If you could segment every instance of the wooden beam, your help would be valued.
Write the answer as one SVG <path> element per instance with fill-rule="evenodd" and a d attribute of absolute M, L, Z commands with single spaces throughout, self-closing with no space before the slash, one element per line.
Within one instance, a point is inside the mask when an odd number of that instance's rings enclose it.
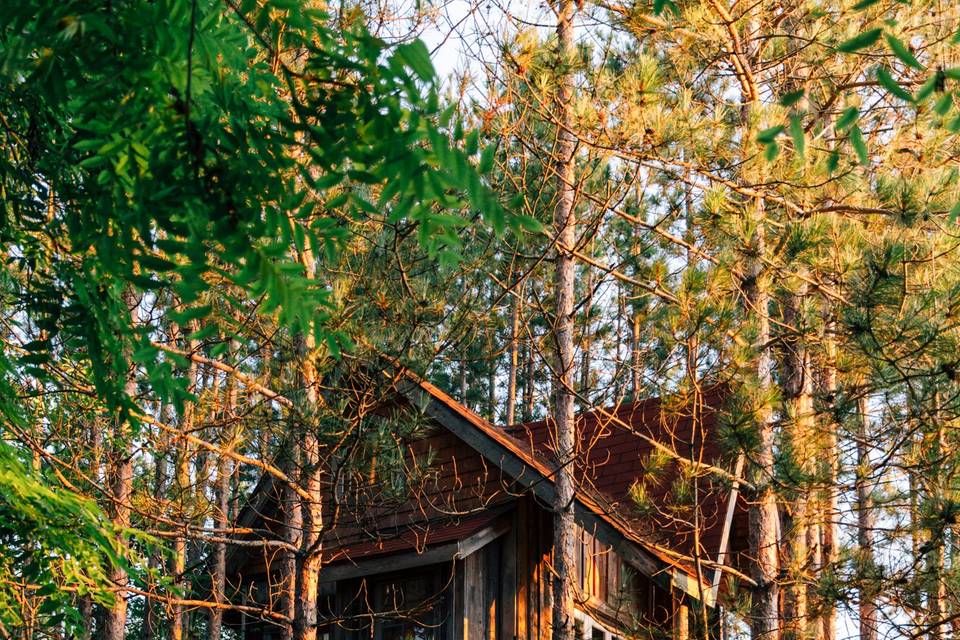
<path fill-rule="evenodd" d="M 345 580 L 375 574 L 407 569 L 456 559 L 460 544 L 455 542 L 429 549 L 421 553 L 413 551 L 401 554 L 395 554 L 373 559 L 335 565 L 326 567 L 321 570 L 319 578 L 321 582 L 327 582 Z"/>
<path fill-rule="evenodd" d="M 739 483 L 734 482 L 731 489 L 722 530 L 717 557 L 717 567 L 714 573 L 711 588 L 711 598 L 713 602 L 717 601 L 720 583 L 722 576 L 722 566 L 726 564 L 733 519 L 739 492 Z M 738 478 L 742 473 L 745 462 L 745 455 L 741 452 L 736 460 L 734 475 Z"/>
<path fill-rule="evenodd" d="M 509 521 L 501 520 L 485 528 L 462 540 L 435 547 L 422 552 L 412 551 L 349 563 L 334 565 L 324 568 L 320 574 L 320 582 L 332 582 L 375 574 L 396 571 L 448 561 L 462 559 L 471 555 L 505 533 L 509 527 Z"/>

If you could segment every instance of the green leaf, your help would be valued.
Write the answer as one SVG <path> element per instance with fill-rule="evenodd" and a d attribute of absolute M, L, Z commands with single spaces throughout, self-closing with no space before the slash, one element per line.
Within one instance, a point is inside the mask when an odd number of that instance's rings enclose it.
<path fill-rule="evenodd" d="M 860 114 L 857 107 L 852 106 L 846 108 L 840 115 L 835 124 L 835 128 L 840 131 L 854 124 L 858 119 Z"/>
<path fill-rule="evenodd" d="M 912 95 L 900 86 L 885 67 L 879 67 L 877 70 L 877 81 L 892 94 L 904 101 L 912 103 L 914 100 Z"/>
<path fill-rule="evenodd" d="M 938 73 L 934 73 L 920 88 L 914 97 L 914 102 L 919 103 L 924 101 L 931 95 L 932 95 L 937 88 L 938 84 Z"/>
<path fill-rule="evenodd" d="M 473 129 L 466 136 L 464 144 L 464 151 L 468 156 L 472 156 L 477 153 L 479 146 L 479 130 Z"/>
<path fill-rule="evenodd" d="M 771 162 L 776 159 L 776 158 L 779 153 L 779 146 L 774 140 L 766 145 L 764 156 L 767 161 Z"/>
<path fill-rule="evenodd" d="M 917 59 L 907 46 L 899 40 L 886 33 L 885 38 L 887 43 L 893 54 L 905 64 L 916 69 L 921 70 L 925 68 Z"/>
<path fill-rule="evenodd" d="M 878 0 L 862 0 L 855 5 L 851 8 L 855 11 L 860 11 L 866 9 L 880 1 Z"/>
<path fill-rule="evenodd" d="M 483 151 L 478 166 L 478 170 L 483 174 L 488 174 L 493 168 L 497 148 L 496 143 L 491 143 L 486 146 Z"/>
<path fill-rule="evenodd" d="M 955 116 L 946 126 L 947 130 L 955 134 L 960 133 L 960 115 Z"/>
<path fill-rule="evenodd" d="M 951 224 L 955 223 L 960 215 L 960 200 L 950 210 L 948 219 Z"/>
<path fill-rule="evenodd" d="M 766 129 L 757 134 L 756 141 L 762 144 L 769 144 L 775 141 L 776 137 L 785 131 L 785 126 L 781 125 L 777 125 Z"/>
<path fill-rule="evenodd" d="M 790 132 L 796 153 L 800 156 L 803 157 L 805 153 L 805 134 L 802 123 L 802 117 L 798 114 L 793 114 L 790 119 Z"/>
<path fill-rule="evenodd" d="M 837 46 L 837 50 L 844 53 L 852 53 L 870 46 L 877 42 L 882 34 L 882 29 L 878 28 L 874 28 L 864 32 L 852 38 L 845 41 Z"/>
<path fill-rule="evenodd" d="M 805 94 L 805 90 L 801 89 L 795 91 L 789 92 L 780 97 L 780 104 L 785 107 L 791 107 L 802 99 Z"/>
<path fill-rule="evenodd" d="M 171 312 L 170 317 L 176 322 L 182 326 L 190 322 L 208 316 L 212 311 L 212 307 L 209 305 L 200 305 L 202 306 L 191 307 L 179 312 Z"/>
<path fill-rule="evenodd" d="M 653 11 L 655 15 L 660 16 L 664 11 L 664 9 L 668 9 L 674 16 L 679 17 L 681 13 L 679 8 L 673 0 L 653 0 Z"/>
<path fill-rule="evenodd" d="M 860 164 L 865 166 L 869 163 L 869 159 L 866 145 L 861 131 L 859 127 L 855 126 L 851 128 L 849 135 L 850 141 L 858 157 Z"/>
<path fill-rule="evenodd" d="M 208 323 L 196 331 L 190 334 L 185 338 L 188 340 L 195 340 L 202 341 L 212 336 L 217 333 L 217 326 L 212 323 Z"/>
<path fill-rule="evenodd" d="M 946 116 L 953 104 L 952 93 L 946 93 L 938 99 L 934 107 L 934 111 L 940 116 Z"/>
<path fill-rule="evenodd" d="M 518 223 L 520 227 L 529 232 L 534 233 L 543 233 L 545 229 L 544 225 L 537 219 L 527 215 L 520 214 L 512 217 Z"/>
<path fill-rule="evenodd" d="M 400 59 L 416 73 L 423 81 L 428 82 L 433 81 L 435 77 L 435 72 L 431 61 L 429 52 L 425 44 L 418 39 L 411 42 L 399 45 L 396 52 Z"/>
<path fill-rule="evenodd" d="M 943 75 L 947 78 L 955 80 L 960 80 L 960 67 L 954 67 L 948 68 L 942 70 Z"/>
<path fill-rule="evenodd" d="M 138 262 L 146 269 L 161 272 L 166 272 L 174 270 L 177 266 L 172 262 L 161 257 L 145 254 L 137 257 Z"/>
<path fill-rule="evenodd" d="M 827 159 L 826 167 L 828 174 L 833 174 L 836 170 L 839 165 L 840 155 L 837 151 L 832 151 Z"/>

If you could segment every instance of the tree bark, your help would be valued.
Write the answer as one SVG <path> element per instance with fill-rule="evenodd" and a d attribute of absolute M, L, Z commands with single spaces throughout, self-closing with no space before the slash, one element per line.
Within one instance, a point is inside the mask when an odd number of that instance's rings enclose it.
<path fill-rule="evenodd" d="M 574 181 L 575 143 L 572 131 L 573 78 L 568 68 L 574 53 L 573 32 L 573 19 L 575 7 L 573 0 L 559 0 L 557 6 L 557 63 L 559 67 L 559 86 L 557 95 L 558 141 L 555 152 L 557 163 L 557 198 L 554 219 L 557 247 L 555 255 L 555 314 L 553 331 L 556 351 L 556 372 L 553 391 L 554 399 L 553 415 L 556 431 L 557 472 L 555 476 L 554 529 L 553 559 L 554 569 L 552 596 L 552 636 L 554 640 L 574 640 L 574 589 L 576 536 L 574 514 L 574 481 L 575 431 L 574 408 L 574 343 L 573 324 L 575 263 L 571 252 L 576 241 L 576 226 Z"/>
<path fill-rule="evenodd" d="M 585 410 L 589 408 L 591 378 L 592 334 L 591 318 L 593 302 L 594 274 L 592 268 L 588 266 L 586 277 L 586 293 L 587 299 L 584 305 L 584 318 L 581 345 L 581 354 L 580 373 L 579 394 L 583 398 L 582 402 Z"/>
<path fill-rule="evenodd" d="M 641 369 L 641 318 L 639 312 L 634 312 L 631 317 L 631 391 L 634 401 L 639 399 L 641 392 L 641 377 L 640 373 Z"/>
<path fill-rule="evenodd" d="M 762 258 L 765 252 L 764 205 L 762 198 L 756 197 L 750 213 L 754 223 L 754 231 L 748 249 L 749 265 L 742 284 L 746 300 L 746 312 L 753 315 L 755 325 L 754 364 L 757 403 L 754 413 L 757 447 L 753 457 L 755 464 L 753 483 L 755 489 L 749 512 L 750 529 L 749 544 L 752 561 L 750 574 L 755 583 L 751 611 L 751 636 L 753 640 L 778 640 L 780 636 L 779 623 L 779 582 L 778 527 L 779 515 L 775 492 L 772 483 L 775 474 L 774 451 L 775 446 L 773 414 L 769 399 L 772 386 L 772 369 L 773 363 L 770 346 L 770 332 L 769 309 L 770 304 L 769 277 L 764 268 Z"/>
<path fill-rule="evenodd" d="M 168 491 L 168 473 L 166 456 L 169 452 L 169 448 L 165 449 L 161 448 L 155 454 L 154 482 L 153 495 L 159 499 L 162 496 L 166 496 Z M 153 600 L 147 598 L 144 603 L 144 611 L 141 632 L 141 640 L 152 640 L 156 634 L 158 626 L 157 607 Z M 155 549 L 151 554 L 149 562 L 150 569 L 160 569 L 164 566 L 163 549 Z M 159 407 L 158 414 L 162 420 L 167 411 L 165 403 Z M 157 442 L 166 440 L 158 429 L 157 435 Z"/>
<path fill-rule="evenodd" d="M 133 463 L 130 446 L 130 426 L 127 421 L 118 419 L 114 423 L 110 461 L 111 468 L 109 481 L 110 485 L 111 503 L 110 512 L 112 524 L 121 531 L 129 527 L 131 520 L 131 499 L 133 483 Z M 98 636 L 103 640 L 124 640 L 128 609 L 126 589 L 129 578 L 123 566 L 114 566 L 110 572 L 110 579 L 113 584 L 115 600 L 111 606 L 105 608 L 102 628 L 98 629 Z M 136 325 L 139 321 L 139 298 L 131 289 L 124 294 L 124 301 L 129 310 L 132 324 Z M 131 365 L 124 387 L 124 392 L 128 398 L 135 399 L 137 391 L 136 371 Z M 128 541 L 122 533 L 121 546 L 126 549 Z"/>
<path fill-rule="evenodd" d="M 797 640 L 809 637 L 808 593 L 807 574 L 811 557 L 810 539 L 811 523 L 810 512 L 815 503 L 811 501 L 809 481 L 812 473 L 813 407 L 813 392 L 810 357 L 804 334 L 802 308 L 807 288 L 801 285 L 799 292 L 786 294 L 783 304 L 785 330 L 781 380 L 787 413 L 786 435 L 789 453 L 793 460 L 793 468 L 798 476 L 795 480 L 796 486 L 788 488 L 792 493 L 792 507 L 784 517 L 785 550 L 787 581 L 784 597 L 784 625 L 786 638 Z"/>
<path fill-rule="evenodd" d="M 877 609 L 874 599 L 874 593 L 869 577 L 873 572 L 874 563 L 873 546 L 873 538 L 874 518 L 871 491 L 868 481 L 870 469 L 869 449 L 867 445 L 870 432 L 866 397 L 858 399 L 857 462 L 856 484 L 857 504 L 857 528 L 858 562 L 862 574 L 859 592 L 859 640 L 878 640 L 877 617 Z"/>
<path fill-rule="evenodd" d="M 837 380 L 837 362 L 836 328 L 834 320 L 831 316 L 827 321 L 824 337 L 826 360 L 822 375 L 823 389 L 827 398 L 827 414 L 830 418 L 826 427 L 821 463 L 824 467 L 823 476 L 826 488 L 820 502 L 819 520 L 820 524 L 821 556 L 817 570 L 820 576 L 825 571 L 834 571 L 838 560 L 838 547 L 839 535 L 837 522 L 838 476 L 838 439 L 841 426 L 836 419 L 839 388 Z M 836 609 L 833 602 L 825 599 L 821 602 L 821 626 L 820 637 L 824 640 L 835 640 L 836 618 Z"/>
<path fill-rule="evenodd" d="M 194 490 L 190 471 L 192 454 L 190 444 L 183 438 L 176 443 L 175 474 L 179 505 L 178 519 L 185 525 L 190 518 L 187 508 L 189 494 Z M 187 540 L 185 535 L 178 535 L 174 541 L 174 551 L 171 568 L 174 581 L 182 598 L 187 586 L 186 568 L 187 564 Z M 183 640 L 187 635 L 188 615 L 183 606 L 178 604 L 172 604 L 170 616 L 170 640 Z M 189 401 L 185 403 L 179 426 L 182 432 L 190 433 L 194 427 L 195 405 Z M 196 393 L 198 382 L 198 364 L 191 359 L 187 371 L 187 388 L 190 393 Z M 191 354 L 199 350 L 199 341 L 191 340 L 187 346 Z M 175 341 L 179 338 L 179 327 L 171 324 L 171 339 Z"/>
<path fill-rule="evenodd" d="M 300 485 L 307 492 L 308 499 L 301 498 L 300 519 L 302 527 L 299 539 L 299 551 L 296 555 L 294 595 L 293 640 L 316 640 L 319 617 L 319 576 L 322 559 L 322 492 L 321 443 L 317 421 L 313 419 L 319 409 L 318 374 L 314 361 L 316 350 L 314 333 L 310 326 L 305 333 L 296 337 L 299 385 L 302 385 L 304 406 L 300 416 L 309 416 L 298 430 L 300 437 Z M 305 250 L 298 256 L 310 278 L 315 276 L 316 264 L 311 251 Z"/>
<path fill-rule="evenodd" d="M 532 333 L 527 342 L 524 383 L 523 414 L 523 420 L 531 420 L 534 414 L 535 400 L 535 342 Z"/>
<path fill-rule="evenodd" d="M 773 409 L 770 398 L 773 387 L 773 360 L 770 323 L 771 284 L 766 262 L 766 208 L 763 194 L 759 193 L 747 202 L 745 214 L 750 235 L 746 240 L 744 250 L 745 268 L 741 285 L 744 296 L 744 312 L 754 326 L 753 359 L 751 368 L 755 376 L 755 403 L 753 420 L 757 444 L 753 456 L 753 492 L 749 514 L 750 529 L 749 546 L 752 559 L 750 573 L 754 583 L 750 623 L 752 640 L 780 640 L 779 511 L 773 483 L 775 475 L 775 434 Z M 751 165 L 762 150 L 756 142 L 754 109 L 760 104 L 753 70 L 762 68 L 759 42 L 751 39 L 761 31 L 758 17 L 755 13 L 745 17 L 743 51 L 738 52 L 746 62 L 741 82 L 741 109 L 743 161 Z M 744 177 L 747 182 L 764 184 L 763 169 L 747 166 Z M 753 11 L 760 11 L 762 7 L 755 4 Z"/>
<path fill-rule="evenodd" d="M 519 340 L 521 308 L 523 292 L 523 283 L 517 282 L 511 308 L 511 324 L 508 378 L 505 421 L 507 425 L 513 425 L 516 421 L 517 387 L 519 360 Z"/>

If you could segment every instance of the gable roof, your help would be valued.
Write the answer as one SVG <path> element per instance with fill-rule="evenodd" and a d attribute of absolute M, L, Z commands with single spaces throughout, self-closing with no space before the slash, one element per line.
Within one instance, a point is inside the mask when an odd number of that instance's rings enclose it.
<path fill-rule="evenodd" d="M 718 411 L 723 400 L 723 392 L 718 388 L 707 389 L 696 405 L 687 398 L 679 398 L 674 402 L 655 397 L 578 414 L 575 418 L 578 448 L 576 452 L 577 480 L 587 490 L 602 496 L 608 505 L 623 515 L 630 525 L 646 539 L 691 557 L 697 554 L 715 559 L 722 546 L 722 535 L 730 492 L 730 482 L 711 471 L 724 460 L 719 438 Z M 553 460 L 555 431 L 546 419 L 512 426 L 508 430 L 541 456 Z M 737 501 L 733 525 L 745 533 L 747 511 L 743 501 Z M 665 444 L 678 458 L 673 459 L 662 454 L 655 444 Z M 745 551 L 743 537 L 734 540 L 733 552 Z M 697 494 L 695 504 L 689 492 L 692 482 L 696 483 Z M 693 466 L 698 461 L 703 463 L 698 469 Z"/>
<path fill-rule="evenodd" d="M 593 447 L 586 456 L 582 483 L 576 489 L 575 517 L 580 526 L 601 541 L 614 547 L 621 556 L 651 578 L 666 586 L 673 586 L 712 606 L 716 593 L 708 583 L 698 581 L 692 559 L 683 547 L 655 539 L 626 505 L 629 489 L 639 466 L 629 460 L 630 448 L 637 449 L 637 433 L 628 438 L 613 439 L 605 449 Z M 489 463 L 547 504 L 552 504 L 555 496 L 553 481 L 555 470 L 550 449 L 548 423 L 541 421 L 507 430 L 493 424 L 404 367 L 397 365 L 381 372 L 401 398 L 418 408 Z M 453 540 L 464 534 L 475 533 L 488 524 L 488 518 L 469 516 L 464 518 L 426 519 L 420 534 L 396 526 L 396 533 L 367 543 L 342 540 L 339 549 L 333 548 L 327 562 L 347 562 L 404 551 L 417 551 Z M 276 498 L 280 484 L 266 474 L 254 490 L 240 516 L 238 527 L 252 527 L 256 520 L 264 518 L 269 500 Z M 596 436 L 612 422 L 598 417 L 609 413 L 602 411 L 577 417 L 583 433 Z M 645 416 L 653 405 L 650 401 L 616 409 L 615 415 L 632 423 L 634 415 Z M 608 474 L 597 456 L 616 456 L 615 474 Z M 708 557 L 701 560 L 701 566 L 712 572 L 718 565 Z M 633 465 L 632 478 L 629 469 L 624 465 Z"/>
<path fill-rule="evenodd" d="M 604 542 L 615 546 L 621 555 L 639 567 L 647 576 L 668 578 L 672 585 L 711 605 L 716 593 L 707 582 L 697 583 L 693 557 L 681 550 L 653 540 L 637 518 L 631 518 L 623 507 L 639 467 L 628 459 L 630 448 L 644 442 L 647 451 L 653 448 L 652 431 L 646 438 L 639 432 L 627 432 L 611 447 L 590 449 L 586 467 L 596 471 L 598 456 L 615 455 L 625 463 L 634 464 L 634 469 L 605 479 L 603 474 L 592 473 L 592 482 L 581 482 L 576 491 L 575 513 L 579 524 Z M 527 433 L 526 441 L 493 424 L 463 405 L 435 386 L 406 369 L 400 368 L 391 375 L 399 392 L 547 503 L 552 504 L 555 494 L 552 480 L 555 470 L 548 441 L 549 430 L 545 421 L 522 425 L 522 430 L 512 429 L 513 433 Z M 658 399 L 617 408 L 613 414 L 606 410 L 578 416 L 579 424 L 595 435 L 614 421 L 626 417 L 630 425 L 636 416 L 643 417 L 660 404 Z M 700 558 L 701 567 L 730 570 L 708 556 Z M 719 469 L 711 464 L 700 463 L 700 470 Z M 717 528 L 712 530 L 718 540 L 721 532 Z"/>

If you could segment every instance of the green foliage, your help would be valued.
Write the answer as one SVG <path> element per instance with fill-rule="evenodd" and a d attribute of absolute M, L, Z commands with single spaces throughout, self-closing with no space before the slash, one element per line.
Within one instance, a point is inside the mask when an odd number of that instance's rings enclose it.
<path fill-rule="evenodd" d="M 43 266 L 43 291 L 32 285 L 22 295 L 29 312 L 45 323 L 51 339 L 61 330 L 83 342 L 92 359 L 97 389 L 111 404 L 121 405 L 125 346 L 138 340 L 119 299 L 129 286 L 145 292 L 169 290 L 186 305 L 178 322 L 204 318 L 211 310 L 196 303 L 214 278 L 225 277 L 252 296 L 263 296 L 263 314 L 277 313 L 281 323 L 298 332 L 313 327 L 322 342 L 331 303 L 327 288 L 288 257 L 290 243 L 334 261 L 346 238 L 344 218 L 383 213 L 393 222 L 405 220 L 418 224 L 418 236 L 432 258 L 455 261 L 459 246 L 455 232 L 468 219 L 440 212 L 472 207 L 500 233 L 510 221 L 470 164 L 470 155 L 452 145 L 424 44 L 415 41 L 392 49 L 360 28 L 330 32 L 325 15 L 310 10 L 285 23 L 281 46 L 303 46 L 308 55 L 300 70 L 281 63 L 278 74 L 267 63 L 270 51 L 259 48 L 274 28 L 270 6 L 235 12 L 218 3 L 198 2 L 193 16 L 190 1 L 163 2 L 123 2 L 106 12 L 100 5 L 24 3 L 5 15 L 0 27 L 6 35 L 0 66 L 4 70 L 3 109 L 9 119 L 7 154 L 0 169 L 7 196 L 1 240 L 22 246 L 25 257 L 39 255 L 50 238 L 69 239 L 69 258 Z M 173 381 L 157 378 L 161 399 L 177 392 Z M 137 349 L 141 365 L 155 366 L 156 354 Z M 331 195 L 319 206 L 308 194 Z M 365 194 L 382 186 L 375 204 Z"/>
<path fill-rule="evenodd" d="M 874 28 L 859 34 L 843 42 L 836 47 L 838 51 L 845 53 L 853 53 L 870 46 L 877 42 L 882 34 L 882 29 L 878 28 Z"/>
<path fill-rule="evenodd" d="M 28 621 L 53 627 L 62 623 L 70 630 L 82 622 L 74 603 L 77 596 L 88 596 L 95 602 L 107 604 L 113 600 L 108 588 L 110 565 L 128 566 L 129 556 L 117 544 L 112 527 L 92 500 L 51 486 L 49 479 L 42 477 L 28 463 L 29 455 L 5 441 L 0 441 L 0 550 L 0 635 L 26 624 L 24 603 L 33 602 L 38 606 L 35 619 Z M 17 368 L 0 353 L 0 411 L 8 429 L 17 431 L 29 428 L 10 378 Z"/>
<path fill-rule="evenodd" d="M 445 109 L 427 49 L 419 40 L 391 46 L 356 23 L 338 23 L 322 12 L 282 3 L 223 3 L 210 0 L 123 0 L 113 3 L 30 0 L 6 8 L 0 18 L 0 193 L 0 245 L 4 254 L 4 311 L 19 319 L 21 331 L 35 336 L 23 353 L 7 342 L 8 374 L 56 387 L 62 383 L 50 364 L 68 353 L 108 415 L 135 428 L 120 439 L 137 437 L 139 407 L 128 395 L 127 382 L 132 374 L 157 402 L 178 406 L 190 398 L 176 357 L 160 353 L 151 341 L 163 327 L 144 310 L 159 300 L 176 300 L 179 308 L 163 321 L 201 327 L 190 332 L 194 341 L 209 338 L 235 314 L 246 315 L 255 300 L 259 312 L 293 334 L 311 332 L 333 358 L 352 346 L 351 336 L 331 324 L 340 303 L 331 284 L 304 269 L 300 256 L 308 251 L 325 265 L 337 264 L 350 240 L 352 226 L 373 218 L 412 228 L 428 259 L 447 266 L 461 259 L 461 231 L 479 218 L 495 235 L 537 226 L 507 213 L 475 168 L 489 169 L 490 157 Z M 35 547 L 0 567 L 0 584 L 12 574 L 40 582 L 45 597 L 53 584 L 70 583 L 92 591 L 119 556 L 91 503 L 46 486 L 12 465 L 2 479 L 4 536 L 37 536 Z M 232 288 L 218 309 L 209 302 L 210 291 Z M 62 552 L 64 559 L 46 570 L 37 557 L 56 558 Z M 3 420 L 11 421 L 12 405 L 4 404 Z"/>

